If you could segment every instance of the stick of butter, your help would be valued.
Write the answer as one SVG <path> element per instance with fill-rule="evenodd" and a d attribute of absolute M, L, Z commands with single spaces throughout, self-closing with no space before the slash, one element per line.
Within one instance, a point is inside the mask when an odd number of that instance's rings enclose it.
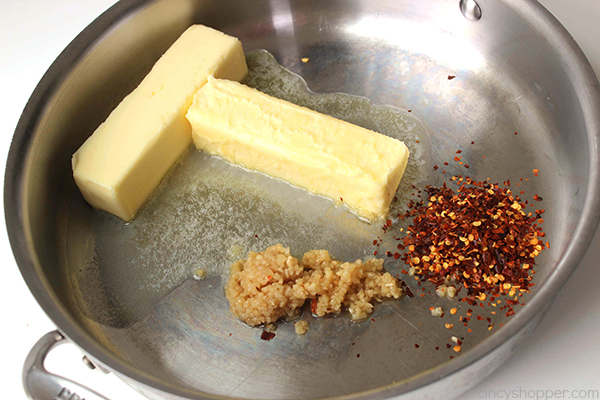
<path fill-rule="evenodd" d="M 194 25 L 186 30 L 156 63 L 138 87 L 121 102 L 72 157 L 72 165 L 75 181 L 86 201 L 95 207 L 109 212 L 127 221 L 133 217 L 159 183 L 165 174 L 192 142 L 190 125 L 185 116 L 196 91 L 206 83 L 209 76 L 235 80 L 242 80 L 248 72 L 241 43 L 238 39 L 201 25 Z"/>
<path fill-rule="evenodd" d="M 192 127 L 192 136 L 196 147 L 252 170 L 256 170 L 332 199 L 338 204 L 342 202 L 361 217 L 374 220 L 385 216 L 407 164 L 409 151 L 403 142 L 355 125 L 267 95 L 239 83 L 217 79 L 211 79 L 198 91 L 187 114 Z"/>

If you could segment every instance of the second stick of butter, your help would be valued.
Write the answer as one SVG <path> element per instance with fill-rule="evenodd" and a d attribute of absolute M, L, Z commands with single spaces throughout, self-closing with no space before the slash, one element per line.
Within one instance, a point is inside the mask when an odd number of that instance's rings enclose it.
<path fill-rule="evenodd" d="M 86 201 L 96 208 L 107 211 L 127 221 L 131 220 L 167 172 L 191 144 L 191 128 L 185 117 L 187 111 L 197 90 L 205 84 L 209 76 L 213 75 L 220 78 L 240 80 L 246 75 L 247 68 L 241 42 L 237 39 L 203 25 L 194 25 L 185 31 L 156 63 L 152 69 L 135 90 L 125 97 L 109 116 L 74 154 L 72 160 L 74 179 Z"/>
<path fill-rule="evenodd" d="M 385 216 L 407 164 L 409 151 L 403 142 L 352 124 L 270 96 L 236 82 L 211 78 L 196 94 L 187 115 L 192 127 L 192 137 L 196 147 L 246 168 L 259 171 L 332 199 L 337 203 L 342 202 L 361 217 L 374 220 Z"/>

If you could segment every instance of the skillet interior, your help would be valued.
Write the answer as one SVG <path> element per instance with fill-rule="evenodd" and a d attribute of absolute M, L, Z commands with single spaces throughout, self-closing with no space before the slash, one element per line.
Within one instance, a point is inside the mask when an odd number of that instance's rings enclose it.
<path fill-rule="evenodd" d="M 584 99 L 555 47 L 512 1 L 481 1 L 485 17 L 476 22 L 463 18 L 456 1 L 365 1 L 239 2 L 235 8 L 228 2 L 168 1 L 121 3 L 133 7 L 126 16 L 108 27 L 55 86 L 51 87 L 32 127 L 23 169 L 22 189 L 24 230 L 36 264 L 60 304 L 74 321 L 125 364 L 174 386 L 219 395 L 264 398 L 322 398 L 356 393 L 415 379 L 451 361 L 445 348 L 450 336 L 441 322 L 429 316 L 430 305 L 451 306 L 432 295 L 379 305 L 372 321 L 353 325 L 347 318 L 312 320 L 308 336 L 297 338 L 291 325 L 281 325 L 274 341 L 262 342 L 257 333 L 231 318 L 222 291 L 223 274 L 238 251 L 259 250 L 282 239 L 297 254 L 314 247 L 326 247 L 340 259 L 349 260 L 369 254 L 380 228 L 364 226 L 319 200 L 256 174 L 243 173 L 192 151 L 173 172 L 154 202 L 169 198 L 169 209 L 150 205 L 129 225 L 93 211 L 78 194 L 71 177 L 70 156 L 125 95 L 131 91 L 175 38 L 192 23 L 203 23 L 241 38 L 246 51 L 267 48 L 283 66 L 303 77 L 311 90 L 319 93 L 340 92 L 367 97 L 372 103 L 410 110 L 426 148 L 420 177 L 415 175 L 415 183 L 439 185 L 448 178 L 431 167 L 451 160 L 459 148 L 470 169 L 452 163 L 446 174 L 464 174 L 497 182 L 530 178 L 522 187 L 531 202 L 534 194 L 542 195 L 550 250 L 540 258 L 536 276 L 537 291 L 550 281 L 574 236 L 589 188 L 590 148 L 596 145 L 587 134 Z M 466 338 L 463 356 L 497 332 L 482 324 L 471 326 L 472 334 L 459 327 L 451 334 Z M 189 185 L 189 177 L 201 168 L 208 168 L 189 189 L 194 194 L 168 198 L 171 187 Z M 196 265 L 208 268 L 213 274 L 203 283 L 189 279 Z M 400 262 L 387 261 L 390 272 L 405 268 Z M 228 187 L 225 180 L 206 181 L 224 174 L 231 177 Z M 302 202 L 301 212 L 289 212 L 297 203 Z M 502 316 L 494 316 L 495 325 L 505 322 Z M 542 172 L 533 178 L 534 167 Z"/>

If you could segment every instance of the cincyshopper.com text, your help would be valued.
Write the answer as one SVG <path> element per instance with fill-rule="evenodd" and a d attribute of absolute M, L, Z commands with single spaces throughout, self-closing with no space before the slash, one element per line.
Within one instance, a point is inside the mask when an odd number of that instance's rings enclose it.
<path fill-rule="evenodd" d="M 480 390 L 477 394 L 479 398 L 484 399 L 526 400 L 533 399 L 538 400 L 561 399 L 600 399 L 600 390 L 579 390 L 575 389 L 561 390 L 545 390 L 535 389 L 527 390 L 520 386 L 516 389 L 500 390 Z"/>

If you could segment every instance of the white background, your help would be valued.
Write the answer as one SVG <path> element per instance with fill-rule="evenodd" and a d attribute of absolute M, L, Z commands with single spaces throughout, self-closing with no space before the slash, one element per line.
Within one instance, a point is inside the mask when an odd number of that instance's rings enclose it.
<path fill-rule="evenodd" d="M 543 322 L 512 358 L 482 383 L 460 398 L 467 400 L 494 398 L 490 390 L 564 390 L 565 398 L 585 398 L 579 390 L 600 390 L 600 269 L 598 263 L 600 256 L 600 235 L 597 234 L 580 266 L 559 295 Z M 47 68 L 76 35 L 106 9 L 113 4 L 113 0 L 0 0 L 0 173 L 4 176 L 5 161 L 14 129 L 28 98 Z M 40 336 L 53 329 L 53 325 L 38 306 L 23 281 L 11 252 L 5 228 L 0 229 L 0 249 L 3 263 L 0 296 L 1 313 L 0 346 L 0 380 L 2 384 L 2 398 L 26 399 L 21 382 L 21 368 L 27 353 Z M 600 73 L 600 0 L 540 0 L 565 25 L 586 53 L 596 72 Z M 49 361 L 49 366 L 57 372 L 84 382 L 112 399 L 142 399 L 139 395 L 113 376 L 89 370 L 80 362 L 81 354 L 72 345 L 58 348 Z M 496 392 L 497 398 L 505 398 L 502 393 Z"/>

